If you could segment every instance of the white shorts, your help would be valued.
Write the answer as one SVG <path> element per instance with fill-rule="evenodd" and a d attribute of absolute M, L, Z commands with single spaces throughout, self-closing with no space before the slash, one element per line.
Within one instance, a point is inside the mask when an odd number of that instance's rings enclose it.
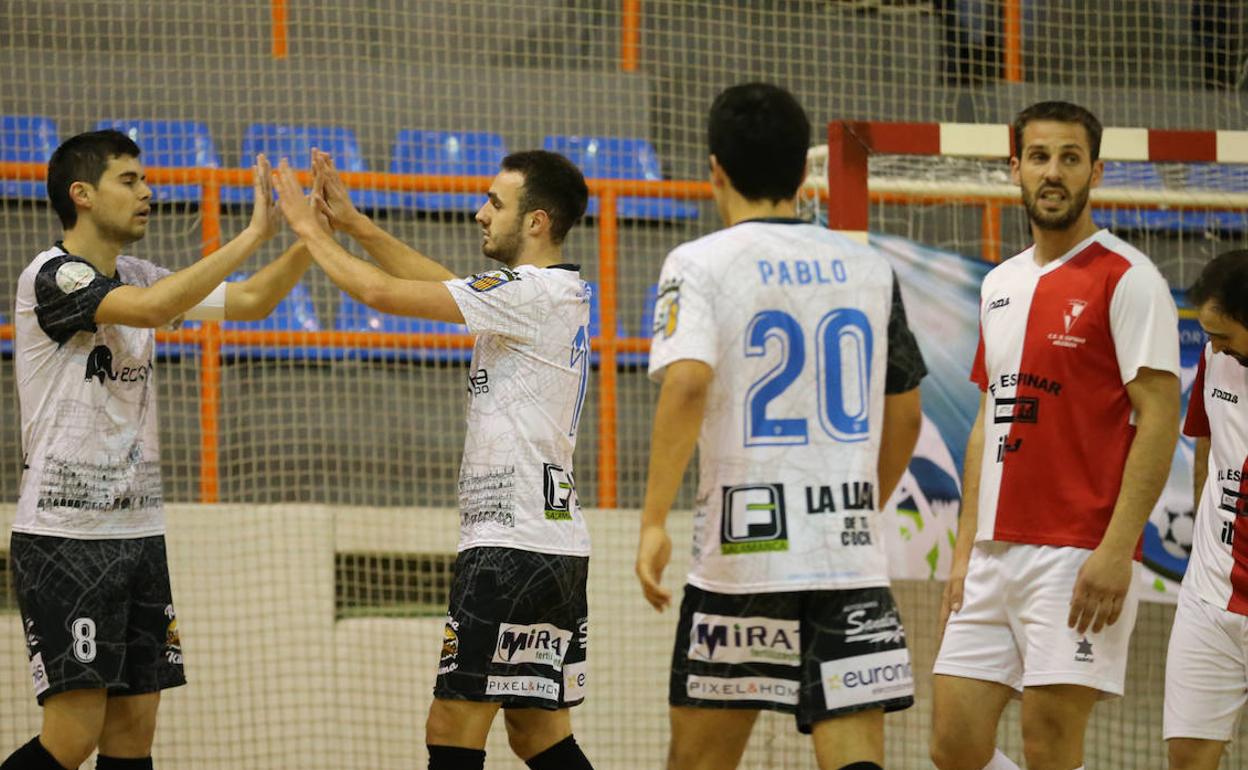
<path fill-rule="evenodd" d="M 962 609 L 950 615 L 933 673 L 996 682 L 1020 692 L 1026 687 L 1060 684 L 1080 685 L 1100 690 L 1107 697 L 1122 696 L 1130 637 L 1135 621 L 1138 602 L 1137 575 L 1133 577 L 1119 620 L 1097 633 L 1080 634 L 1067 625 L 1073 591 L 1079 570 L 1092 551 L 1086 549 L 984 541 L 975 544 L 964 586 Z"/>
<path fill-rule="evenodd" d="M 1239 714 L 1248 702 L 1248 616 L 1233 613 L 1206 602 L 1185 587 L 1180 592 L 1167 653 L 1163 730 L 1164 739 L 1187 738 L 1228 741 L 1234 736 Z"/>

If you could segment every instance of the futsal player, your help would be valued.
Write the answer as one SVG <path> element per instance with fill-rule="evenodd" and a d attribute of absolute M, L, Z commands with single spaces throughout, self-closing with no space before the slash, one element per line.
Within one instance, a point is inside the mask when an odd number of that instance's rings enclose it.
<path fill-rule="evenodd" d="M 1095 701 L 1123 693 L 1127 651 L 1138 602 L 1135 574 L 1141 531 L 1167 479 L 1177 435 L 1179 404 L 1177 312 L 1166 283 L 1147 256 L 1093 223 L 1087 198 L 1102 179 L 1101 123 L 1087 109 L 1064 102 L 1042 102 L 1024 109 L 1013 122 L 1012 180 L 1019 185 L 1035 244 L 988 273 L 981 288 L 980 341 L 970 377 L 984 391 L 966 451 L 963 503 L 951 572 L 941 604 L 943 639 L 935 665 L 932 759 L 941 770 L 1007 770 L 1018 767 L 994 746 L 999 718 L 1010 699 L 1021 695 L 1024 751 L 1029 770 L 1070 770 L 1084 766 L 1084 730 Z"/>
<path fill-rule="evenodd" d="M 668 770 L 721 770 L 737 767 L 760 709 L 793 713 L 799 730 L 810 734 L 822 770 L 878 770 L 884 765 L 884 714 L 913 704 L 913 677 L 902 621 L 889 587 L 886 558 L 877 523 L 878 511 L 904 473 L 922 424 L 918 384 L 927 371 L 906 320 L 896 275 L 877 251 L 796 217 L 796 195 L 805 175 L 810 123 L 795 97 L 775 85 L 750 82 L 719 93 L 709 114 L 710 178 L 723 229 L 673 249 L 662 267 L 649 372 L 661 385 L 654 421 L 636 570 L 644 596 L 659 611 L 672 599 L 660 582 L 672 549 L 665 522 L 696 442 L 700 459 L 692 563 L 681 603 L 669 687 L 671 730 Z"/>
<path fill-rule="evenodd" d="M 1192 552 L 1182 583 L 1167 654 L 1163 735 L 1168 743 L 1170 770 L 1215 770 L 1248 702 L 1248 407 L 1248 249 L 1227 252 L 1208 263 L 1187 296 L 1198 311 L 1200 324 L 1209 336 L 1192 389 L 1183 433 L 1197 440 L 1193 465 L 1196 523 Z"/>
<path fill-rule="evenodd" d="M 482 229 L 482 252 L 503 266 L 461 279 L 391 236 L 353 208 L 328 156 L 320 154 L 313 168 L 325 187 L 323 207 L 333 224 L 362 244 L 380 267 L 355 258 L 318 229 L 291 170 L 283 162 L 276 183 L 289 225 L 307 241 L 313 257 L 336 284 L 360 301 L 383 312 L 466 324 L 477 337 L 468 378 L 467 434 L 459 479 L 461 533 L 434 694 L 425 729 L 430 770 L 483 769 L 487 734 L 499 707 L 503 707 L 511 748 L 532 770 L 583 770 L 591 767 L 572 734 L 569 708 L 584 701 L 586 685 L 588 535 L 575 485 L 572 458 L 589 376 L 589 290 L 576 265 L 565 263 L 561 248 L 569 230 L 585 211 L 588 191 L 580 171 L 564 157 L 542 150 L 507 155 L 475 219 Z"/>
<path fill-rule="evenodd" d="M 14 349 L 25 463 L 9 551 L 35 694 L 43 709 L 41 733 L 1 763 L 2 770 L 52 770 L 78 767 L 97 749 L 99 770 L 149 769 L 160 691 L 184 684 L 183 657 L 167 568 L 155 398 L 154 329 L 180 323 L 181 319 L 263 319 L 295 283 L 309 262 L 306 251 L 296 246 L 242 283 L 222 281 L 277 232 L 280 221 L 272 201 L 269 166 L 261 155 L 254 166 L 255 205 L 248 226 L 226 246 L 176 273 L 121 252 L 146 234 L 152 199 L 140 160 L 140 148 L 121 132 L 101 131 L 76 135 L 57 148 L 48 164 L 47 185 L 50 201 L 64 228 L 64 239 L 35 257 L 18 278 Z"/>

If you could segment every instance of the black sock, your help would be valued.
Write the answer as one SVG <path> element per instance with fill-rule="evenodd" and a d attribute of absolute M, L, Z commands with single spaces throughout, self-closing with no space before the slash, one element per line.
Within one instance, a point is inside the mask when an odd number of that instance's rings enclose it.
<path fill-rule="evenodd" d="M 8 757 L 0 766 L 0 770 L 66 770 L 43 746 L 37 736 Z"/>
<path fill-rule="evenodd" d="M 839 770 L 883 770 L 881 766 L 873 762 L 867 761 L 860 761 L 844 766 Z"/>
<path fill-rule="evenodd" d="M 526 763 L 530 770 L 593 770 L 592 766 L 576 742 L 574 736 L 570 735 L 568 737 L 528 760 Z"/>
<path fill-rule="evenodd" d="M 96 770 L 153 770 L 153 762 L 152 757 L 136 758 L 122 758 L 110 757 L 101 754 L 97 756 Z"/>
<path fill-rule="evenodd" d="M 432 745 L 427 745 L 429 756 L 428 770 L 483 770 L 486 752 L 482 750 L 459 747 Z"/>

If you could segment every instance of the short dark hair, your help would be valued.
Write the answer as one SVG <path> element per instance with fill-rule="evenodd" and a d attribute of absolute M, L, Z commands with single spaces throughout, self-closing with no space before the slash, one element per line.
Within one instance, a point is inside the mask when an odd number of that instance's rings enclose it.
<path fill-rule="evenodd" d="M 141 151 L 137 144 L 123 133 L 110 129 L 77 134 L 64 142 L 53 153 L 48 164 L 46 185 L 49 199 L 64 228 L 68 230 L 76 225 L 78 213 L 69 193 L 72 184 L 79 181 L 97 185 L 112 157 L 140 157 Z"/>
<path fill-rule="evenodd" d="M 727 174 L 736 190 L 749 200 L 769 200 L 774 202 L 795 197 L 804 179 L 811 132 L 810 121 L 800 104 L 787 90 L 773 84 L 754 82 L 729 87 L 716 97 L 710 109 L 708 125 L 709 150 Z"/>
<path fill-rule="evenodd" d="M 1238 249 L 1221 254 L 1206 264 L 1197 280 L 1186 292 L 1187 299 L 1195 307 L 1200 307 L 1210 301 L 1214 302 L 1223 313 L 1243 326 L 1248 327 L 1248 249 Z"/>
<path fill-rule="evenodd" d="M 1084 107 L 1064 101 L 1047 101 L 1034 104 L 1021 111 L 1013 121 L 1014 155 L 1020 157 L 1023 150 L 1023 132 L 1027 124 L 1034 121 L 1053 121 L 1065 123 L 1080 123 L 1085 129 L 1089 142 L 1090 160 L 1096 161 L 1099 157 L 1103 127 L 1098 118 Z"/>
<path fill-rule="evenodd" d="M 561 244 L 570 229 L 585 214 L 588 198 L 588 189 L 582 173 L 569 159 L 557 153 L 541 150 L 530 150 L 508 154 L 501 162 L 501 169 L 520 173 L 524 178 L 519 204 L 522 214 L 541 209 L 546 211 L 551 221 L 551 241 L 556 244 Z"/>

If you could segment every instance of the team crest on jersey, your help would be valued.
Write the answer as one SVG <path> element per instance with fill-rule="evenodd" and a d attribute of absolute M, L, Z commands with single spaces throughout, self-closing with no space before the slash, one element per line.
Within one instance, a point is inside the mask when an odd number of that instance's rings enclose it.
<path fill-rule="evenodd" d="M 1088 304 L 1086 300 L 1078 299 L 1068 299 L 1063 309 L 1062 317 L 1064 328 L 1063 333 L 1049 333 L 1048 338 L 1054 346 L 1069 348 L 1078 348 L 1087 341 L 1085 337 L 1078 336 L 1071 333 L 1076 326 L 1078 321 L 1085 311 Z"/>
<path fill-rule="evenodd" d="M 656 303 L 652 332 L 656 336 L 661 333 L 666 338 L 670 338 L 676 333 L 679 317 L 681 279 L 672 279 L 660 285 Z"/>
<path fill-rule="evenodd" d="M 1063 313 L 1063 318 L 1065 331 L 1068 335 L 1072 328 L 1084 311 L 1087 305 L 1087 301 L 1076 299 L 1067 300 L 1066 307 Z"/>
<path fill-rule="evenodd" d="M 487 292 L 513 281 L 521 280 L 519 274 L 504 268 L 476 274 L 466 279 L 469 287 L 478 292 Z"/>

